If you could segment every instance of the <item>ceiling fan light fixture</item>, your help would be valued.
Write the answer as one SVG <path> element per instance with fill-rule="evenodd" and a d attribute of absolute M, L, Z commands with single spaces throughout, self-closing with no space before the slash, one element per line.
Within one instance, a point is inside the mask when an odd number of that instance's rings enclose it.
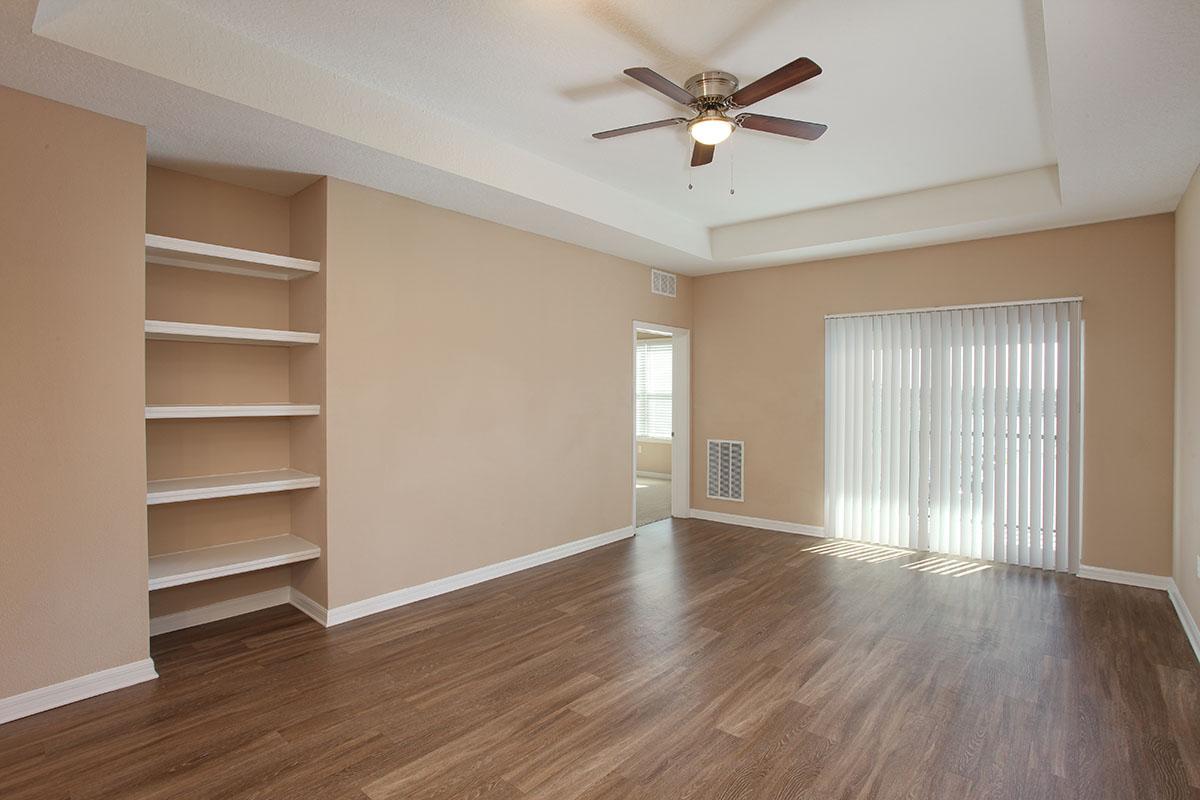
<path fill-rule="evenodd" d="M 718 112 L 705 112 L 690 122 L 688 126 L 689 133 L 696 142 L 706 145 L 717 145 L 728 139 L 734 129 L 734 122 Z"/>

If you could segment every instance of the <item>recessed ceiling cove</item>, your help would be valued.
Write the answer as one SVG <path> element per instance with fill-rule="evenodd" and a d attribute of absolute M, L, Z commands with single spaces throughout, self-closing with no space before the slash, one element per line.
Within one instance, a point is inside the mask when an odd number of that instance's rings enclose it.
<path fill-rule="evenodd" d="M 350 14 L 341 4 L 300 0 L 17 0 L 0 17 L 7 54 L 0 57 L 0 82 L 147 125 L 153 160 L 215 173 L 263 169 L 265 188 L 286 189 L 267 177 L 281 171 L 333 175 L 621 256 L 693 274 L 966 238 L 1170 209 L 1190 174 L 1182 146 L 1153 148 L 1149 172 L 1108 174 L 1096 162 L 1130 143 L 1107 140 L 1088 119 L 1130 104 L 1175 117 L 1173 130 L 1197 130 L 1195 101 L 1184 86 L 1143 86 L 1142 96 L 1115 98 L 1095 92 L 1059 106 L 1057 84 L 1085 83 L 1106 67 L 1072 60 L 1102 40 L 1113 62 L 1137 64 L 1141 48 L 1112 41 L 1086 0 L 1045 0 L 1002 0 L 966 3 L 961 0 L 749 0 L 715 5 L 682 0 L 521 0 L 501 3 L 359 0 Z M 756 102 L 754 114 L 818 122 L 829 127 L 816 143 L 744 127 L 717 148 L 710 164 L 690 167 L 695 144 L 685 124 L 597 142 L 591 133 L 680 116 L 678 103 L 621 71 L 640 64 L 678 81 L 703 72 L 729 72 L 746 84 L 803 55 L 821 66 L 823 74 Z M 1138 27 L 1195 26 L 1196 8 L 1184 0 L 1153 0 L 1169 13 L 1160 18 L 1140 7 Z M 1183 68 L 1193 56 L 1188 41 L 1171 32 L 1167 40 Z"/>

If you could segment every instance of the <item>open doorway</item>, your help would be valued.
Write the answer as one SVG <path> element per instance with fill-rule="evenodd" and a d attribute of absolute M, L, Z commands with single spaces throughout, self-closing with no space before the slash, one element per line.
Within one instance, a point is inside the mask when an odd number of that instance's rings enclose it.
<path fill-rule="evenodd" d="M 688 332 L 684 329 L 640 323 L 634 323 L 634 525 L 639 527 L 676 516 L 687 516 L 688 500 Z"/>

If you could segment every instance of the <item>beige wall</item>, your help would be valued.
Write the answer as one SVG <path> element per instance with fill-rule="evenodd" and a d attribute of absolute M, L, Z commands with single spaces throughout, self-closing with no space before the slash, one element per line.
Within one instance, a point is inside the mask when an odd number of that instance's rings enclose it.
<path fill-rule="evenodd" d="M 1200 170 L 1193 177 L 1186 193 L 1176 212 L 1176 319 L 1176 435 L 1175 552 L 1174 579 L 1192 615 L 1200 620 L 1200 580 L 1197 576 L 1197 559 L 1200 555 L 1200 413 L 1200 331 Z"/>
<path fill-rule="evenodd" d="M 631 525 L 632 362 L 629 329 L 634 319 L 690 327 L 691 284 L 682 277 L 677 300 L 650 295 L 648 267 L 344 182 L 328 181 L 328 399 L 329 605 L 337 606 Z"/>
<path fill-rule="evenodd" d="M 291 255 L 322 262 L 322 269 L 318 274 L 289 282 L 291 318 L 294 329 L 321 333 L 321 341 L 317 346 L 289 348 L 290 370 L 290 396 L 293 402 L 318 403 L 323 408 L 320 416 L 297 418 L 290 421 L 292 467 L 323 477 L 321 487 L 290 493 L 292 533 L 322 547 L 322 558 L 291 566 L 291 582 L 294 588 L 321 605 L 327 605 L 329 543 L 327 537 L 327 498 L 329 482 L 326 461 L 327 415 L 326 374 L 327 330 L 326 321 L 326 292 L 329 270 L 326 249 L 327 181 L 322 179 L 290 199 Z"/>
<path fill-rule="evenodd" d="M 1082 295 L 1086 325 L 1086 410 L 1083 563 L 1164 576 L 1171 573 L 1173 323 L 1173 218 L 1162 215 L 1081 227 L 697 278 L 693 282 L 693 507 L 798 523 L 823 525 L 823 318 L 827 314 Z M 704 496 L 704 441 L 710 437 L 746 440 L 745 503 L 710 500 Z"/>
<path fill-rule="evenodd" d="M 0 372 L 4 379 L 0 402 L 0 547 L 0 698 L 147 658 L 147 559 L 143 401 L 143 211 L 145 184 L 145 130 L 130 124 L 0 87 Z"/>
<path fill-rule="evenodd" d="M 288 198 L 151 166 L 146 173 L 145 227 L 147 232 L 288 255 L 291 241 L 291 204 Z M 260 347 L 155 341 L 146 342 L 146 403 L 202 403 L 277 402 L 290 400 L 290 348 Z M 149 479 L 286 467 L 291 463 L 291 421 L 284 419 L 230 419 L 226 420 L 156 420 L 145 423 Z M 145 318 L 285 329 L 291 326 L 289 283 L 147 264 Z M 163 505 L 149 508 L 149 550 L 156 554 L 290 532 L 293 496 L 281 493 Z M 151 592 L 150 616 L 158 616 L 289 585 L 291 567 L 280 568 Z"/>
<path fill-rule="evenodd" d="M 639 440 L 637 444 L 637 452 L 636 463 L 638 472 L 648 472 L 666 474 L 671 472 L 671 454 L 672 447 L 670 442 L 663 442 Z"/>

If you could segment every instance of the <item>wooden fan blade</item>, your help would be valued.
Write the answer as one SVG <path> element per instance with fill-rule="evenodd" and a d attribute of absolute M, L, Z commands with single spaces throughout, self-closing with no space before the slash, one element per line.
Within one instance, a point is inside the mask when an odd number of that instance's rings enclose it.
<path fill-rule="evenodd" d="M 623 70 L 625 74 L 635 79 L 678 102 L 684 105 L 691 105 L 696 99 L 693 95 L 656 72 L 646 67 L 636 67 Z"/>
<path fill-rule="evenodd" d="M 708 145 L 697 142 L 694 145 L 691 163 L 691 167 L 706 165 L 712 162 L 715 150 L 715 145 Z"/>
<path fill-rule="evenodd" d="M 743 114 L 738 116 L 736 120 L 739 125 L 744 128 L 809 140 L 817 140 L 827 129 L 827 125 L 758 114 Z"/>
<path fill-rule="evenodd" d="M 672 118 L 667 119 L 593 133 L 592 136 L 598 139 L 604 139 L 652 129 L 676 125 L 687 121 L 683 118 Z"/>
<path fill-rule="evenodd" d="M 801 57 L 736 91 L 729 99 L 732 106 L 745 107 L 819 75 L 822 71 L 818 65 L 806 57 Z"/>

